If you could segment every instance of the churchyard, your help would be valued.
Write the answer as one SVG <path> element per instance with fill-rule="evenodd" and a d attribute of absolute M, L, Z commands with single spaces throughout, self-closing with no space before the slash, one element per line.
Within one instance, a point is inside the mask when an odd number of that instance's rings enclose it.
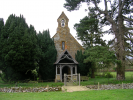
<path fill-rule="evenodd" d="M 89 77 L 88 81 L 82 81 L 81 79 L 81 84 L 82 86 L 93 85 L 97 85 L 99 81 L 99 84 L 121 84 L 122 82 L 125 83 L 132 83 L 133 81 L 133 72 L 125 72 L 125 75 L 126 79 L 121 81 L 116 80 L 116 72 L 110 72 L 110 74 L 114 77 L 110 78 L 104 78 L 106 77 L 102 76 L 103 72 L 100 72 L 96 74 L 95 78 L 91 78 Z M 23 83 L 24 82 L 18 82 L 20 81 L 16 82 L 13 82 L 13 81 L 9 83 L 7 83 L 3 82 L 0 78 L 0 88 L 5 87 L 16 87 L 14 86 L 20 87 L 18 86 L 25 87 L 47 87 L 45 86 L 49 85 L 49 87 L 55 87 L 62 86 L 65 84 L 62 82 L 43 82 L 31 81 Z"/>
<path fill-rule="evenodd" d="M 106 78 L 102 76 L 104 74 L 102 73 L 97 73 L 96 77 L 94 79 L 90 78 L 86 81 L 81 81 L 81 86 L 85 86 L 89 89 L 86 91 L 69 92 L 63 91 L 47 91 L 26 92 L 27 91 L 16 93 L 18 92 L 10 93 L 4 92 L 0 92 L 0 100 L 27 100 L 31 99 L 36 100 L 47 100 L 45 99 L 52 100 L 70 100 L 74 99 L 73 100 L 93 100 L 99 99 L 97 100 L 128 100 L 126 99 L 131 100 L 133 97 L 133 89 L 127 89 L 125 88 L 126 84 L 131 87 L 133 87 L 133 72 L 125 72 L 126 80 L 122 81 L 118 81 L 115 79 L 116 75 L 116 73 L 114 72 L 109 73 L 114 76 L 112 77 L 114 78 Z M 63 86 L 65 84 L 62 82 L 44 82 L 30 81 L 27 83 L 22 83 L 18 81 L 17 83 L 11 82 L 13 83 L 7 83 L 3 82 L 0 78 L 0 88 L 5 88 L 19 87 L 27 89 L 30 88 L 54 87 L 59 88 Z M 104 89 L 106 90 L 102 90 L 101 86 L 104 85 L 113 86 L 111 87 L 115 86 L 115 84 L 119 86 L 119 89 L 114 89 L 110 90 L 107 88 Z M 99 87 L 100 87 L 98 91 L 98 81 L 99 83 Z M 123 90 L 122 87 L 122 83 L 123 85 Z"/>

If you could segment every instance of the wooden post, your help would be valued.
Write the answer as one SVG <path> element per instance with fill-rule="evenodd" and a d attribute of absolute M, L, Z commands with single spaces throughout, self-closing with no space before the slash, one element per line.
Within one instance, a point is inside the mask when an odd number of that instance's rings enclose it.
<path fill-rule="evenodd" d="M 64 72 L 64 84 L 66 87 L 66 74 Z"/>
<path fill-rule="evenodd" d="M 99 81 L 98 83 L 98 91 L 99 89 Z"/>
<path fill-rule="evenodd" d="M 49 92 L 49 85 L 47 85 L 47 92 Z"/>
<path fill-rule="evenodd" d="M 57 78 L 57 69 L 58 69 L 56 64 L 56 80 Z"/>
<path fill-rule="evenodd" d="M 75 74 L 77 74 L 77 66 L 75 64 Z"/>
<path fill-rule="evenodd" d="M 79 74 L 79 87 L 80 85 L 80 72 Z"/>
<path fill-rule="evenodd" d="M 73 67 L 71 66 L 70 70 L 71 68 L 71 80 L 74 80 L 72 79 L 73 75 Z"/>
<path fill-rule="evenodd" d="M 122 90 L 123 88 L 123 81 L 122 83 Z"/>

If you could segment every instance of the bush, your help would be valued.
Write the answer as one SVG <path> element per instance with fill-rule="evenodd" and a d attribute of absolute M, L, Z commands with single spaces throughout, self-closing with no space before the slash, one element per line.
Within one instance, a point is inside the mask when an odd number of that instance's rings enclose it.
<path fill-rule="evenodd" d="M 113 75 L 110 73 L 108 72 L 105 74 L 105 78 L 113 78 Z"/>

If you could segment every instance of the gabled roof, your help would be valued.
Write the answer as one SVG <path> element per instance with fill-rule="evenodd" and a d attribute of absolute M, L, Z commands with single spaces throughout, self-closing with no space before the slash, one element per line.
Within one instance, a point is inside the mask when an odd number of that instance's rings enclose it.
<path fill-rule="evenodd" d="M 54 64 L 57 64 L 63 61 L 63 60 L 67 60 L 71 63 L 78 64 L 78 62 L 74 59 L 73 58 L 69 53 L 67 50 L 68 49 L 66 49 L 57 60 Z"/>
<path fill-rule="evenodd" d="M 62 12 L 58 19 L 64 17 L 65 17 L 65 19 L 69 20 L 67 16 L 65 14 L 63 10 Z"/>

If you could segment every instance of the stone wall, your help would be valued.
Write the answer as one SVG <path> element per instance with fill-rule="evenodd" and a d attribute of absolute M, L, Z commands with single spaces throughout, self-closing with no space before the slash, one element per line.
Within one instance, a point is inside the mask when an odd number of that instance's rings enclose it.
<path fill-rule="evenodd" d="M 118 89 L 133 89 L 133 83 L 128 83 L 126 84 L 115 84 L 103 85 L 99 85 L 99 90 L 105 90 Z M 86 87 L 93 90 L 98 90 L 98 85 L 87 85 Z"/>
<path fill-rule="evenodd" d="M 3 87 L 5 88 L 0 88 L 0 92 L 6 92 L 10 93 L 19 92 L 41 92 L 56 91 L 62 91 L 61 87 L 36 87 L 32 88 L 30 87 L 26 88 L 18 87 L 13 87 L 9 88 L 7 87 Z M 87 85 L 86 87 L 92 90 L 106 90 L 119 89 L 133 89 L 133 83 L 129 83 L 125 84 L 121 85 L 123 84 L 115 84 L 103 85 L 99 85 L 99 89 L 98 89 L 98 85 Z"/>
<path fill-rule="evenodd" d="M 56 91 L 61 91 L 61 87 L 36 87 L 32 88 L 30 87 L 26 88 L 18 87 L 13 87 L 9 88 L 7 87 L 3 87 L 5 88 L 0 88 L 0 92 L 6 92 L 10 93 L 17 92 L 43 92 Z"/>

